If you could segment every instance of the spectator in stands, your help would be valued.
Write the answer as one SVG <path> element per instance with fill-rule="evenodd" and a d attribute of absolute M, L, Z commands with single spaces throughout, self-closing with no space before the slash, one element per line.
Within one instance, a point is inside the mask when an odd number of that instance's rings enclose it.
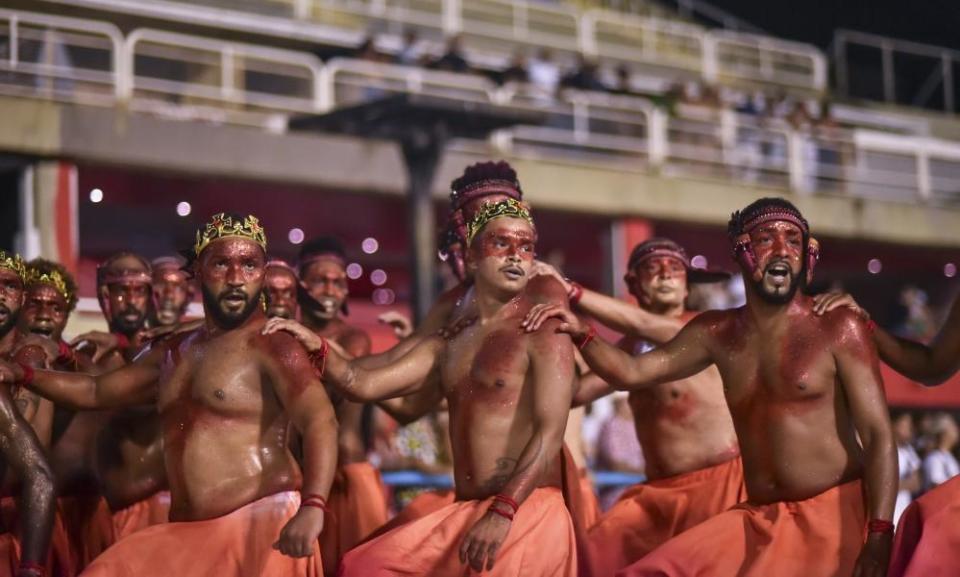
<path fill-rule="evenodd" d="M 960 465 L 952 452 L 956 447 L 960 436 L 956 422 L 952 416 L 946 413 L 939 413 L 934 420 L 934 426 L 936 433 L 936 446 L 925 458 L 923 462 L 924 477 L 927 490 L 931 489 L 943 483 L 960 474 Z"/>
<path fill-rule="evenodd" d="M 561 87 L 589 91 L 605 91 L 606 87 L 601 81 L 599 77 L 597 63 L 582 54 L 579 54 L 576 68 L 561 79 Z"/>
<path fill-rule="evenodd" d="M 558 66 L 553 60 L 552 54 L 549 49 L 541 48 L 534 57 L 530 61 L 528 69 L 529 80 L 535 87 L 542 97 L 551 100 L 555 97 L 560 79 L 560 71 Z"/>
<path fill-rule="evenodd" d="M 929 299 L 926 292 L 912 285 L 907 285 L 900 292 L 899 304 L 903 306 L 906 314 L 904 319 L 894 332 L 899 336 L 922 342 L 929 342 L 936 333 L 938 327 L 933 314 L 929 306 Z"/>
<path fill-rule="evenodd" d="M 613 402 L 613 415 L 601 426 L 597 449 L 597 467 L 601 469 L 633 473 L 644 473 L 645 461 L 638 439 L 633 415 L 628 401 L 629 393 L 617 392 L 611 395 Z M 626 487 L 618 487 L 613 490 L 604 491 L 600 497 L 601 505 L 604 510 L 609 509 Z"/>
<path fill-rule="evenodd" d="M 443 70 L 461 73 L 469 72 L 469 65 L 463 54 L 461 44 L 461 39 L 459 35 L 453 35 L 448 38 L 444 54 L 433 62 L 430 67 L 439 70 Z"/>
<path fill-rule="evenodd" d="M 893 430 L 897 444 L 899 468 L 899 486 L 893 520 L 896 525 L 900 516 L 912 500 L 914 495 L 918 493 L 922 487 L 921 469 L 922 462 L 913 445 L 914 439 L 914 433 L 913 418 L 909 412 L 904 411 L 899 413 L 893 413 L 892 420 Z"/>
<path fill-rule="evenodd" d="M 381 62 L 384 61 L 384 56 L 377 50 L 373 36 L 367 36 L 356 50 L 354 57 L 358 59 L 377 62 Z"/>
<path fill-rule="evenodd" d="M 818 150 L 818 156 L 817 161 L 821 177 L 819 185 L 820 190 L 840 190 L 845 179 L 845 158 L 848 146 L 843 140 L 842 130 L 833 115 L 831 103 L 825 99 L 820 105 L 820 114 L 814 125 Z"/>
<path fill-rule="evenodd" d="M 418 34 L 415 29 L 409 28 L 404 31 L 403 38 L 403 45 L 396 57 L 396 63 L 409 66 L 416 66 L 422 57 Z"/>
<path fill-rule="evenodd" d="M 530 77 L 527 64 L 527 60 L 522 50 L 518 48 L 514 51 L 507 68 L 501 72 L 498 79 L 500 84 L 515 83 L 525 83 L 529 82 Z"/>
<path fill-rule="evenodd" d="M 623 95 L 635 95 L 636 93 L 632 85 L 632 75 L 628 65 L 622 64 L 615 69 L 616 79 L 615 84 L 610 88 L 610 92 Z"/>

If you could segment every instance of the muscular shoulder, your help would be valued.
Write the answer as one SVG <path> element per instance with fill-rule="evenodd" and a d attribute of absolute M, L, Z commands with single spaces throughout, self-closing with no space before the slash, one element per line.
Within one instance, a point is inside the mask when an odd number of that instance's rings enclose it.
<path fill-rule="evenodd" d="M 309 362 L 307 351 L 299 341 L 292 335 L 283 331 L 279 331 L 268 335 L 258 335 L 256 338 L 256 344 L 267 357 L 274 361 L 289 367 Z"/>
<path fill-rule="evenodd" d="M 546 303 L 555 303 L 567 305 L 568 300 L 568 296 L 561 283 L 556 279 L 548 275 L 539 275 L 530 279 L 524 290 L 528 299 L 537 304 Z"/>
<path fill-rule="evenodd" d="M 819 320 L 825 330 L 832 338 L 833 345 L 841 347 L 856 347 L 873 346 L 866 322 L 854 311 L 848 308 L 842 307 L 825 313 Z"/>
<path fill-rule="evenodd" d="M 369 355 L 371 348 L 371 340 L 367 332 L 356 327 L 346 326 L 337 341 L 345 350 L 355 357 Z"/>

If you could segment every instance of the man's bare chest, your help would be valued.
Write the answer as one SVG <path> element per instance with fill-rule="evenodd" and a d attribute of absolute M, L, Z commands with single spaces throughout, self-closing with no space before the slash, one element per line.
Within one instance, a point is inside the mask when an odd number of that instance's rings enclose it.
<path fill-rule="evenodd" d="M 448 341 L 441 363 L 441 383 L 447 394 L 454 397 L 496 395 L 516 395 L 524 383 L 529 363 L 527 348 L 527 338 L 519 329 L 516 323 L 498 323 L 490 326 L 473 326 L 462 331 Z"/>

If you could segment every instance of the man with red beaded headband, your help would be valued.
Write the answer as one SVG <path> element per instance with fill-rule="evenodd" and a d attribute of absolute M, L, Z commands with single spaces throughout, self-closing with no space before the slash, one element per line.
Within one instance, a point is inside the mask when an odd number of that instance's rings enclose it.
<path fill-rule="evenodd" d="M 20 382 L 52 400 L 82 409 L 134 406 L 155 402 L 162 422 L 164 460 L 172 497 L 171 522 L 146 528 L 118 542 L 86 569 L 88 575 L 268 576 L 321 575 L 317 539 L 324 523 L 325 500 L 334 474 L 336 458 L 336 422 L 329 400 L 304 349 L 290 335 L 262 335 L 266 319 L 261 303 L 266 255 L 266 234 L 256 218 L 218 214 L 198 231 L 191 266 L 202 290 L 205 316 L 204 326 L 148 345 L 132 363 L 98 377 L 38 370 L 31 380 L 18 365 L 0 364 L 0 382 Z M 303 466 L 299 466 L 288 448 L 291 423 L 302 436 Z"/>
<path fill-rule="evenodd" d="M 49 564 L 48 552 L 54 520 L 55 494 L 53 475 L 37 433 L 21 412 L 35 416 L 39 407 L 34 403 L 24 403 L 18 411 L 14 398 L 20 388 L 16 382 L 0 386 L 0 448 L 4 466 L 0 506 L 3 519 L 3 529 L 0 533 L 0 575 L 31 577 L 45 575 L 47 567 L 70 574 L 70 563 Z M 25 294 L 26 265 L 20 257 L 0 250 L 0 359 L 16 361 L 21 371 L 30 374 L 36 366 L 44 366 L 44 351 L 34 346 L 25 346 L 22 332 L 17 329 Z"/>
<path fill-rule="evenodd" d="M 746 498 L 735 430 L 726 404 L 720 373 L 712 366 L 694 376 L 631 392 L 629 400 L 646 463 L 647 482 L 629 488 L 589 533 L 591 569 L 594 576 L 610 575 L 638 560 L 675 535 L 735 505 Z M 626 336 L 617 345 L 628 354 L 640 354 L 672 339 L 695 315 L 684 309 L 689 283 L 712 282 L 728 279 L 729 274 L 693 268 L 684 249 L 670 239 L 654 238 L 637 245 L 630 255 L 624 280 L 639 306 L 585 289 L 566 280 L 551 267 L 541 264 L 539 272 L 555 276 L 572 296 L 571 305 Z M 615 390 L 594 373 L 582 377 L 574 402 L 584 405 Z M 528 328 L 535 331 L 540 327 L 534 322 Z"/>
<path fill-rule="evenodd" d="M 291 319 L 296 319 L 298 312 L 298 294 L 299 278 L 296 270 L 284 261 L 279 259 L 275 259 L 267 262 L 264 292 L 266 299 L 266 313 L 269 318 L 277 317 Z"/>
<path fill-rule="evenodd" d="M 568 338 L 551 330 L 528 335 L 517 330 L 520 320 L 536 303 L 565 301 L 563 288 L 550 278 L 530 279 L 537 233 L 527 208 L 513 198 L 484 204 L 467 224 L 465 264 L 472 277 L 476 313 L 452 321 L 450 328 L 421 341 L 399 360 L 371 370 L 332 351 L 324 339 L 306 337 L 298 324 L 273 318 L 266 329 L 299 332 L 309 348 L 325 359 L 323 380 L 356 401 L 375 401 L 435 388 L 448 400 L 457 502 L 395 529 L 357 547 L 344 557 L 339 573 L 346 576 L 429 575 L 436 577 L 462 575 L 470 569 L 492 575 L 573 576 L 577 569 L 573 526 L 562 496 L 559 456 L 575 381 L 573 349 Z"/>
<path fill-rule="evenodd" d="M 152 322 L 154 326 L 169 327 L 176 327 L 181 323 L 193 298 L 194 290 L 192 280 L 183 268 L 183 262 L 181 258 L 173 256 L 158 257 L 151 262 L 152 274 L 153 306 L 153 317 Z"/>
<path fill-rule="evenodd" d="M 326 574 L 333 574 L 343 555 L 385 522 L 388 516 L 386 492 L 378 470 L 368 462 L 362 429 L 364 405 L 348 400 L 331 389 L 329 393 L 335 405 L 339 427 L 338 468 L 330 494 L 329 503 L 331 514 L 320 539 Z M 315 334 L 333 341 L 354 358 L 370 354 L 371 342 L 366 332 L 350 325 L 342 318 L 348 313 L 347 300 L 349 289 L 346 268 L 346 253 L 339 239 L 332 237 L 322 237 L 305 242 L 299 253 L 299 266 L 301 290 L 299 295 L 302 323 Z"/>
<path fill-rule="evenodd" d="M 741 450 L 748 500 L 678 535 L 618 574 L 625 577 L 716 575 L 803 577 L 850 575 L 877 577 L 886 574 L 892 537 L 891 519 L 897 486 L 896 448 L 889 422 L 876 353 L 867 326 L 852 311 L 835 311 L 822 317 L 815 314 L 812 300 L 799 292 L 810 277 L 818 253 L 805 219 L 791 203 L 779 198 L 757 200 L 732 216 L 729 226 L 730 239 L 746 280 L 747 305 L 735 310 L 705 312 L 688 323 L 670 342 L 636 357 L 594 338 L 591 327 L 564 309 L 542 310 L 537 314 L 561 319 L 559 330 L 572 336 L 593 371 L 620 390 L 640 390 L 697 374 L 714 363 L 719 370 Z"/>

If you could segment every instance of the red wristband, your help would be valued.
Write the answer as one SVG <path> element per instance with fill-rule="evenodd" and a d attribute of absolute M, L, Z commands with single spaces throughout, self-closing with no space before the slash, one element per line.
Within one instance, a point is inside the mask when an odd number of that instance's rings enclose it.
<path fill-rule="evenodd" d="M 498 502 L 503 503 L 511 507 L 514 513 L 518 512 L 519 507 L 518 503 L 513 499 L 507 496 L 502 494 L 497 494 L 493 499 L 494 503 Z"/>
<path fill-rule="evenodd" d="M 123 350 L 128 349 L 132 346 L 130 340 L 126 335 L 119 333 L 114 333 L 114 335 L 117 339 L 117 348 Z"/>
<path fill-rule="evenodd" d="M 488 508 L 488 512 L 498 515 L 509 520 L 509 521 L 513 521 L 514 517 L 514 514 L 508 513 L 499 509 L 493 505 Z"/>
<path fill-rule="evenodd" d="M 586 335 L 578 336 L 573 339 L 573 343 L 577 346 L 577 349 L 582 351 L 596 336 L 596 329 L 591 325 L 589 325 L 589 329 Z"/>
<path fill-rule="evenodd" d="M 893 533 L 894 529 L 894 525 L 891 521 L 879 519 L 873 519 L 868 522 L 867 527 L 868 533 Z"/>
<path fill-rule="evenodd" d="M 321 347 L 317 350 L 309 352 L 308 355 L 315 372 L 318 379 L 322 379 L 325 371 L 325 366 L 326 360 L 329 350 L 329 344 L 327 339 L 321 337 Z"/>
<path fill-rule="evenodd" d="M 15 384 L 19 386 L 28 386 L 32 384 L 34 379 L 35 373 L 33 367 L 27 364 L 20 362 L 16 363 L 19 365 L 23 373 L 22 378 L 18 380 Z"/>
<path fill-rule="evenodd" d="M 575 306 L 579 303 L 583 296 L 584 290 L 583 286 L 576 282 L 570 281 L 570 288 L 568 292 L 568 300 L 571 307 Z"/>
<path fill-rule="evenodd" d="M 72 362 L 75 358 L 75 355 L 73 349 L 71 349 L 67 343 L 62 340 L 60 340 L 58 344 L 58 356 L 55 362 L 60 364 L 64 364 Z"/>
<path fill-rule="evenodd" d="M 331 512 L 324 497 L 314 494 L 309 495 L 303 496 L 302 495 L 300 507 L 311 507 L 318 508 L 326 512 Z"/>

